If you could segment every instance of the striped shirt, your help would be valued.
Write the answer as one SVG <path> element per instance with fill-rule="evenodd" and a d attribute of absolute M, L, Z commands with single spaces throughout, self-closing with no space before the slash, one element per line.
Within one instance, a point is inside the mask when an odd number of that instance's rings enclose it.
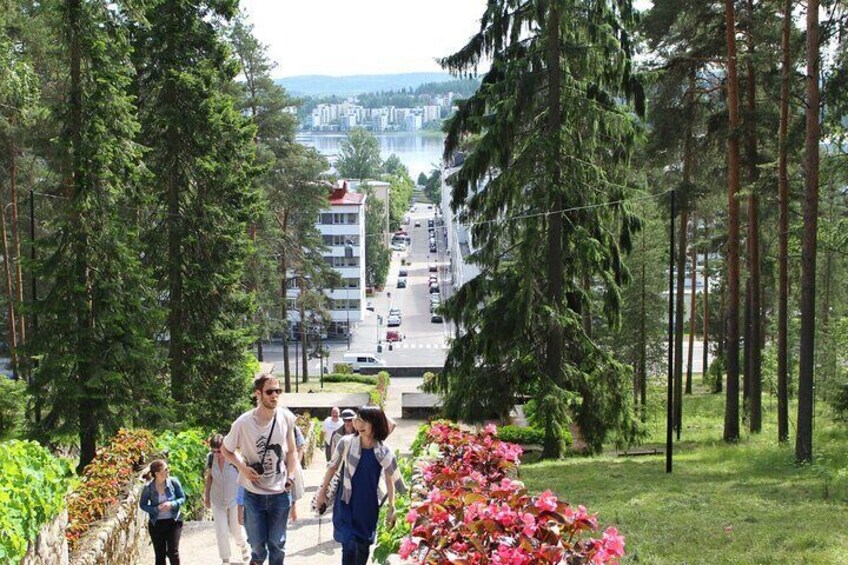
<path fill-rule="evenodd" d="M 342 480 L 342 500 L 346 503 L 350 503 L 352 484 L 351 480 L 356 471 L 357 466 L 362 454 L 361 438 L 357 435 L 348 435 L 338 441 L 329 464 L 330 467 L 337 467 L 341 462 L 346 445 L 350 444 L 345 462 Z M 384 443 L 375 441 L 374 448 L 374 454 L 383 471 L 387 481 L 391 480 L 397 493 L 403 493 L 407 490 L 400 473 L 394 452 Z M 378 501 L 382 503 L 382 496 L 378 489 L 377 495 Z"/>

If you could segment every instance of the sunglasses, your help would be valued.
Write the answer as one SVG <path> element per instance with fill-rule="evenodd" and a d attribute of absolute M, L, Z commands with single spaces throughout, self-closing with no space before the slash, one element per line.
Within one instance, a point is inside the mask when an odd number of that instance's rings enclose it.
<path fill-rule="evenodd" d="M 283 392 L 281 388 L 276 388 L 274 389 L 267 389 L 262 392 L 267 395 L 275 395 L 273 394 L 279 395 Z"/>

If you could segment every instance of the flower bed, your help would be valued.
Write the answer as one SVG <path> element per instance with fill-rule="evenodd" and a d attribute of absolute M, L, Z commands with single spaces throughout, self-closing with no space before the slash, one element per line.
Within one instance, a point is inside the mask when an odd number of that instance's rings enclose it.
<path fill-rule="evenodd" d="M 145 430 L 125 430 L 121 429 L 108 446 L 99 450 L 93 461 L 85 467 L 82 481 L 68 497 L 68 507 L 69 521 L 66 534 L 72 551 L 80 537 L 90 528 L 93 523 L 103 518 L 108 510 L 118 504 L 120 496 L 128 490 L 130 484 L 137 476 L 136 471 L 154 450 L 154 439 L 152 434 Z"/>
<path fill-rule="evenodd" d="M 376 377 L 376 385 L 374 390 L 370 394 L 370 400 L 371 404 L 379 406 L 380 408 L 384 408 L 388 392 L 388 388 L 390 383 L 390 376 L 388 372 L 384 371 L 380 371 Z"/>
<path fill-rule="evenodd" d="M 487 426 L 482 432 L 474 434 L 462 431 L 454 425 L 439 422 L 431 426 L 424 438 L 437 458 L 422 468 L 422 481 L 427 494 L 420 500 L 413 501 L 405 519 L 412 532 L 400 543 L 399 556 L 416 564 L 444 565 L 457 562 L 482 565 L 497 564 L 615 563 L 624 553 L 624 539 L 611 527 L 598 537 L 591 537 L 598 527 L 597 518 L 581 506 L 574 508 L 547 490 L 537 496 L 530 495 L 521 482 L 513 479 L 520 461 L 521 447 L 497 439 L 495 426 Z"/>

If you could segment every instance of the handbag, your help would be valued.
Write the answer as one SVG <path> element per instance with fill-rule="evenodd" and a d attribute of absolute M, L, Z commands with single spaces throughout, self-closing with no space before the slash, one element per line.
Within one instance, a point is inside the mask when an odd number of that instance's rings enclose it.
<path fill-rule="evenodd" d="M 291 493 L 293 500 L 298 500 L 302 498 L 305 492 L 305 486 L 302 466 L 299 459 L 296 464 Z"/>
<path fill-rule="evenodd" d="M 337 493 L 343 477 L 344 468 L 351 442 L 352 440 L 347 442 L 344 449 L 341 463 L 329 482 L 325 497 L 325 504 L 320 508 L 317 506 L 318 490 L 313 497 L 311 504 L 313 510 L 319 515 L 323 515 L 327 508 L 333 506 Z"/>

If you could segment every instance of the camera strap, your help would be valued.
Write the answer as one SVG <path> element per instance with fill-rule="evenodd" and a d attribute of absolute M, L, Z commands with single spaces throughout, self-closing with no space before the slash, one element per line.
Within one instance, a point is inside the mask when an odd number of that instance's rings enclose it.
<path fill-rule="evenodd" d="M 270 442 L 271 437 L 276 426 L 277 414 L 276 408 L 273 418 L 271 428 L 268 436 L 266 440 L 266 444 L 263 451 L 260 463 L 264 470 L 264 463 L 267 453 Z"/>

